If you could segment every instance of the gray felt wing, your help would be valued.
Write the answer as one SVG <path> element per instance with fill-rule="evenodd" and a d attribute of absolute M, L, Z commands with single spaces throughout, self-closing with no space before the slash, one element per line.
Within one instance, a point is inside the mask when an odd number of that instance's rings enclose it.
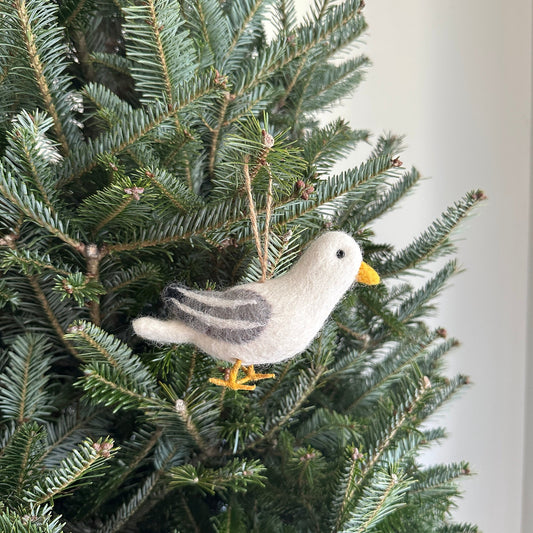
<path fill-rule="evenodd" d="M 271 316 L 271 306 L 263 297 L 252 290 L 236 288 L 221 292 L 213 291 L 194 291 L 178 284 L 171 284 L 164 290 L 163 297 L 171 317 L 179 320 L 191 328 L 212 338 L 234 344 L 242 344 L 256 339 L 266 326 Z"/>

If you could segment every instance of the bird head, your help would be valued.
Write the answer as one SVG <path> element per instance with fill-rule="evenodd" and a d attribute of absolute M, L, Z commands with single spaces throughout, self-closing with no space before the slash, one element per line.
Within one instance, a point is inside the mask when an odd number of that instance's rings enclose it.
<path fill-rule="evenodd" d="M 338 286 L 342 293 L 348 289 L 355 281 L 369 285 L 374 285 L 380 283 L 380 278 L 376 271 L 362 260 L 362 254 L 359 246 L 351 236 L 343 232 L 337 231 L 332 231 L 324 234 L 312 242 L 298 262 L 297 270 L 300 274 L 305 273 L 315 280 L 326 279 Z"/>

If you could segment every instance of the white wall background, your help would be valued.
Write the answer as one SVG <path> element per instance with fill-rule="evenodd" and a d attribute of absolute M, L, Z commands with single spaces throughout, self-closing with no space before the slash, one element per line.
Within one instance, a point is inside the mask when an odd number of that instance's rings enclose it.
<path fill-rule="evenodd" d="M 355 96 L 334 112 L 347 118 L 355 128 L 367 128 L 377 134 L 387 130 L 406 135 L 408 147 L 400 157 L 406 166 L 415 165 L 428 178 L 392 213 L 375 226 L 378 239 L 402 246 L 420 232 L 447 206 L 469 189 L 482 188 L 489 198 L 463 228 L 459 245 L 459 259 L 466 272 L 457 277 L 441 298 L 436 323 L 445 326 L 451 334 L 463 343 L 449 358 L 449 375 L 459 372 L 469 374 L 474 385 L 442 411 L 437 422 L 448 427 L 450 438 L 426 457 L 427 462 L 445 462 L 468 459 L 475 474 L 462 484 L 465 493 L 454 515 L 457 520 L 477 523 L 484 533 L 533 533 L 533 488 L 530 476 L 528 499 L 523 500 L 524 469 L 533 459 L 533 435 L 524 462 L 527 313 L 527 275 L 529 212 L 532 0 L 439 0 L 371 0 L 364 9 L 370 29 L 360 50 L 370 56 L 374 64 Z M 357 165 L 366 154 L 363 149 L 350 157 L 349 166 Z"/>

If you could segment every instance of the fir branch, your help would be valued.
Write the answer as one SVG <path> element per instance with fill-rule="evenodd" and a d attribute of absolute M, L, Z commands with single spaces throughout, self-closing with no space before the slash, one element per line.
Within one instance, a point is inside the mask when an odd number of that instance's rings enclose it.
<path fill-rule="evenodd" d="M 83 372 L 84 373 L 81 384 L 86 393 L 87 397 L 91 399 L 95 405 L 104 405 L 112 408 L 113 413 L 119 410 L 138 409 L 151 404 L 144 391 L 136 392 L 136 385 L 131 378 L 105 365 L 96 362 L 85 365 Z"/>
<path fill-rule="evenodd" d="M 163 93 L 166 105 L 173 106 L 179 102 L 179 87 L 190 80 L 194 73 L 196 65 L 192 43 L 183 27 L 183 22 L 179 15 L 180 10 L 178 2 L 174 0 L 147 0 L 145 4 L 137 5 L 133 3 L 123 9 L 126 21 L 125 27 L 127 55 L 132 61 L 131 73 L 142 96 L 141 101 L 149 106 L 160 99 Z M 180 128 L 179 117 L 175 113 L 173 117 L 176 128 Z"/>
<path fill-rule="evenodd" d="M 294 0 L 279 0 L 275 3 L 274 22 L 279 33 L 282 33 L 288 36 L 292 30 L 296 27 L 296 12 L 294 4 Z"/>
<path fill-rule="evenodd" d="M 123 240 L 116 244 L 108 244 L 109 253 L 128 251 L 168 244 L 187 239 L 196 235 L 202 235 L 209 231 L 214 231 L 222 228 L 232 221 L 241 221 L 248 220 L 248 215 L 244 214 L 246 210 L 246 201 L 239 198 L 232 202 L 221 202 L 214 204 L 209 204 L 186 217 L 179 215 L 161 224 L 153 225 L 148 229 L 141 231 L 140 235 L 130 234 L 130 241 Z"/>
<path fill-rule="evenodd" d="M 198 40 L 199 55 L 206 63 L 212 65 L 216 68 L 219 62 L 218 60 L 227 49 L 230 41 L 230 30 L 227 18 L 224 14 L 221 4 L 216 0 L 191 0 L 183 6 L 187 11 L 187 18 L 192 37 Z"/>
<path fill-rule="evenodd" d="M 237 458 L 233 458 L 224 465 L 216 469 L 199 467 L 201 468 L 196 468 L 190 464 L 171 468 L 169 472 L 171 486 L 176 487 L 192 486 L 205 493 L 212 494 L 219 492 L 226 493 L 229 489 L 233 492 L 245 492 L 248 485 L 257 485 L 264 486 L 263 481 L 265 478 L 262 474 L 266 468 L 257 460 L 253 460 Z"/>
<path fill-rule="evenodd" d="M 17 268 L 27 275 L 31 275 L 40 274 L 48 270 L 62 276 L 69 277 L 73 272 L 57 266 L 58 262 L 53 260 L 48 254 L 42 255 L 27 249 L 21 250 L 14 248 L 3 250 L 0 256 L 1 257 L 0 264 L 3 269 Z"/>
<path fill-rule="evenodd" d="M 442 429 L 421 431 L 419 425 L 468 381 L 463 375 L 449 380 L 441 375 L 444 356 L 456 341 L 434 339 L 425 321 L 436 296 L 457 266 L 451 262 L 416 289 L 405 283 L 351 291 L 304 357 L 274 366 L 279 380 L 260 384 L 249 396 L 204 386 L 218 364 L 189 346 L 143 350 L 143 342 L 134 339 L 133 352 L 125 343 L 130 316 L 159 313 L 158 293 L 169 278 L 197 287 L 224 287 L 284 273 L 294 262 L 304 244 L 329 227 L 357 236 L 370 263 L 385 276 L 411 272 L 452 249 L 449 232 L 462 218 L 456 205 L 405 251 L 372 242 L 374 234 L 363 226 L 391 208 L 419 180 L 418 172 L 398 169 L 399 137 L 380 137 L 368 162 L 338 175 L 330 175 L 351 148 L 369 135 L 338 121 L 320 128 L 314 114 L 348 93 L 360 81 L 367 59 L 362 56 L 346 60 L 338 54 L 354 44 L 366 28 L 360 0 L 315 0 L 302 23 L 297 22 L 293 0 L 159 0 L 133 1 L 67 0 L 58 7 L 52 0 L 15 0 L 0 7 L 0 103 L 0 146 L 5 154 L 0 174 L 0 319 L 3 340 L 13 346 L 25 339 L 25 327 L 39 328 L 52 343 L 41 360 L 38 351 L 15 368 L 7 351 L 0 351 L 0 406 L 8 397 L 23 410 L 1 411 L 9 420 L 0 430 L 0 528 L 29 532 L 96 529 L 108 531 L 150 528 L 156 521 L 162 529 L 280 531 L 285 528 L 309 531 L 376 530 L 472 531 L 469 525 L 449 524 L 447 514 L 457 492 L 458 464 L 424 470 L 417 462 L 419 452 L 445 435 Z M 92 452 L 109 455 L 109 444 L 81 442 L 89 434 L 105 434 L 112 423 L 121 449 L 104 477 L 80 492 L 75 485 Z M 280 141 L 265 159 L 259 120 L 241 117 L 269 112 Z M 247 487 L 249 459 L 268 465 L 268 490 Z M 25 418 L 49 419 L 48 406 L 59 406 L 59 415 L 45 422 L 49 438 L 32 436 Z M 25 5 L 35 45 L 32 57 L 18 12 Z M 58 22 L 68 24 L 70 49 L 65 48 Z M 120 413 L 104 420 L 90 404 Z M 31 364 L 51 364 L 61 380 Z M 77 315 L 89 315 L 93 323 L 77 322 L 64 332 Z M 55 498 L 68 495 L 63 505 L 51 509 Z M 274 37 L 266 19 L 274 11 Z M 64 463 L 80 453 L 79 465 Z M 62 512 L 68 527 L 52 517 Z M 294 182 L 305 179 L 305 195 Z M 113 335 L 96 326 L 102 319 Z M 194 495 L 199 485 L 210 497 Z M 81 87 L 82 104 L 73 87 Z M 48 83 L 44 96 L 39 80 Z M 57 347 L 56 334 L 66 345 Z"/>
<path fill-rule="evenodd" d="M 160 463 L 156 464 L 157 470 L 146 479 L 141 488 L 134 496 L 123 503 L 116 512 L 109 520 L 104 527 L 111 527 L 111 531 L 117 531 L 116 527 L 120 524 L 124 526 L 135 516 L 137 521 L 154 506 L 165 496 L 171 491 L 168 484 L 162 485 L 161 480 L 167 473 L 167 466 L 173 459 L 179 446 L 172 446 L 165 451 L 165 455 Z"/>
<path fill-rule="evenodd" d="M 114 442 L 108 438 L 102 442 L 93 442 L 89 439 L 87 439 L 65 458 L 56 469 L 47 472 L 43 481 L 37 483 L 31 490 L 27 491 L 26 498 L 38 505 L 42 505 L 61 495 L 65 490 L 85 477 L 89 474 L 95 475 L 104 462 L 111 456 Z"/>
<path fill-rule="evenodd" d="M 3 502 L 8 503 L 9 507 L 16 508 L 23 503 L 25 491 L 39 479 L 40 459 L 43 451 L 45 435 L 43 428 L 34 422 L 19 425 L 5 446 L 0 457 L 0 493 Z"/>
<path fill-rule="evenodd" d="M 362 455 L 357 448 L 349 447 L 346 450 L 347 456 L 344 463 L 344 470 L 339 477 L 337 484 L 338 487 L 343 487 L 345 489 L 337 490 L 330 506 L 332 520 L 330 520 L 332 526 L 331 531 L 334 533 L 338 531 L 341 526 L 343 518 L 345 515 L 347 506 L 353 495 L 357 477 L 360 475 L 360 470 Z"/>
<path fill-rule="evenodd" d="M 426 496 L 433 497 L 443 493 L 451 492 L 453 496 L 458 494 L 458 487 L 452 482 L 462 476 L 470 475 L 470 466 L 466 461 L 442 465 L 437 465 L 426 468 L 420 471 L 418 476 L 415 479 L 409 491 L 409 496 L 414 496 L 424 492 Z"/>
<path fill-rule="evenodd" d="M 368 340 L 368 335 L 363 333 L 359 333 L 355 331 L 347 325 L 338 320 L 334 321 L 338 327 L 345 333 L 351 337 L 359 341 L 363 341 L 364 342 Z"/>
<path fill-rule="evenodd" d="M 99 163 L 99 156 L 104 153 L 111 155 L 117 154 L 132 146 L 167 120 L 173 119 L 178 112 L 187 106 L 214 91 L 210 81 L 200 78 L 195 83 L 191 91 L 188 87 L 179 90 L 175 100 L 175 104 L 164 105 L 158 102 L 153 103 L 149 109 L 136 109 L 126 116 L 108 132 L 103 132 L 96 140 L 89 139 L 82 149 L 76 149 L 65 161 L 62 179 L 59 182 L 59 186 L 63 186 L 95 168 Z"/>
<path fill-rule="evenodd" d="M 19 424 L 30 421 L 43 421 L 51 412 L 49 395 L 46 389 L 49 378 L 46 374 L 49 370 L 51 365 L 50 346 L 46 341 L 46 337 L 27 334 L 17 339 L 10 348 L 8 355 L 9 362 L 0 379 L 1 386 L 0 395 L 0 409 L 4 420 L 14 420 Z"/>
<path fill-rule="evenodd" d="M 28 2 L 25 0 L 16 0 L 14 4 L 21 26 L 21 33 L 24 39 L 24 43 L 28 54 L 28 58 L 36 80 L 46 110 L 53 120 L 54 124 L 53 128 L 65 154 L 69 154 L 69 145 L 63 127 L 59 112 L 54 101 L 50 87 L 49 81 L 45 74 L 45 68 L 42 62 L 41 55 L 37 45 L 43 40 L 36 35 L 34 24 L 41 24 L 45 21 L 52 19 L 52 13 L 49 6 L 39 9 L 39 7 L 32 2 Z M 49 37 L 53 36 L 56 42 L 58 37 L 52 33 Z"/>
<path fill-rule="evenodd" d="M 315 4 L 311 10 L 312 15 L 315 22 L 318 22 L 323 18 L 327 11 L 330 6 L 331 0 L 315 0 Z M 317 6 L 320 5 L 320 8 L 317 12 Z"/>
<path fill-rule="evenodd" d="M 35 513 L 21 515 L 20 513 L 14 512 L 8 509 L 0 512 L 0 530 L 12 533 L 64 533 L 65 523 L 60 521 L 61 516 L 52 517 L 49 508 L 45 510 L 40 510 L 43 508 L 37 508 Z"/>
<path fill-rule="evenodd" d="M 175 406 L 175 410 L 180 418 L 183 422 L 189 434 L 192 438 L 200 450 L 207 450 L 208 446 L 202 437 L 194 421 L 187 403 L 192 403 L 192 397 L 185 400 L 176 400 Z"/>
<path fill-rule="evenodd" d="M 172 442 L 181 443 L 185 450 L 195 449 L 200 451 L 201 462 L 218 454 L 217 450 L 220 443 L 219 437 L 220 429 L 219 425 L 221 409 L 219 403 L 220 395 L 213 390 L 208 389 L 203 391 L 197 388 L 188 393 L 183 399 L 178 397 L 176 389 L 165 386 L 163 388 L 172 403 L 166 401 L 147 410 L 147 414 L 159 427 L 163 427 L 166 435 Z"/>
<path fill-rule="evenodd" d="M 58 185 L 63 186 L 89 172 L 99 164 L 99 156 L 103 153 L 113 155 L 121 152 L 135 143 L 174 114 L 175 110 L 169 111 L 161 106 L 156 106 L 146 112 L 142 110 L 135 110 L 126 118 L 127 122 L 123 121 L 109 131 L 104 133 L 94 141 L 90 139 L 80 152 L 73 155 L 65 161 L 65 171 L 73 167 L 72 173 L 65 175 Z"/>
<path fill-rule="evenodd" d="M 67 349 L 74 357 L 79 358 L 79 355 L 76 349 L 68 340 L 64 338 L 64 331 L 46 297 L 39 283 L 37 276 L 28 276 L 28 279 L 33 290 L 50 323 L 58 338 L 62 340 Z"/>
<path fill-rule="evenodd" d="M 321 174 L 330 171 L 339 159 L 341 157 L 348 154 L 353 148 L 355 143 L 361 140 L 365 140 L 369 137 L 369 132 L 365 130 L 352 130 L 346 122 L 342 119 L 338 119 L 328 124 L 324 127 L 315 129 L 302 141 L 302 156 L 306 160 L 308 167 L 308 173 L 311 174 L 316 171 Z"/>
<path fill-rule="evenodd" d="M 369 454 L 369 458 L 363 463 L 360 476 L 358 480 L 358 485 L 361 485 L 380 459 L 383 454 L 389 447 L 398 432 L 405 424 L 411 416 L 416 407 L 420 404 L 423 398 L 427 398 L 429 389 L 431 389 L 431 384 L 427 377 L 423 377 L 420 382 L 412 398 L 410 398 L 406 404 L 399 406 L 399 412 L 394 414 L 392 423 L 385 433 L 383 438 L 376 448 L 371 450 Z"/>
<path fill-rule="evenodd" d="M 395 314 L 400 321 L 406 323 L 427 314 L 433 309 L 428 305 L 428 302 L 438 296 L 451 276 L 455 275 L 459 270 L 456 260 L 451 260 L 432 277 L 426 284 L 403 299 Z"/>
<path fill-rule="evenodd" d="M 12 291 L 8 286 L 7 281 L 0 279 L 0 309 L 1 309 L 9 304 L 14 308 L 15 308 L 19 305 L 20 301 L 19 297 L 17 292 Z"/>
<path fill-rule="evenodd" d="M 286 377 L 294 366 L 294 362 L 290 360 L 286 363 L 284 363 L 281 370 L 276 370 L 276 376 L 277 378 L 274 383 L 271 383 L 269 389 L 260 396 L 259 401 L 259 405 L 263 406 L 268 405 L 268 401 L 274 394 L 280 390 L 282 386 L 285 381 Z"/>
<path fill-rule="evenodd" d="M 247 117 L 253 116 L 257 116 L 259 112 L 263 112 L 266 108 L 265 104 L 265 100 L 268 100 L 268 92 L 273 90 L 262 86 L 243 97 L 239 99 L 233 99 L 233 104 L 231 110 L 230 116 L 227 116 L 226 121 L 221 125 L 224 127 L 240 122 Z"/>
<path fill-rule="evenodd" d="M 363 77 L 362 68 L 368 65 L 369 61 L 365 56 L 361 56 L 337 65 L 324 64 L 315 69 L 316 77 L 310 78 L 304 89 L 299 104 L 298 113 L 311 112 L 318 107 L 323 108 L 327 108 L 348 94 L 362 81 Z"/>
<path fill-rule="evenodd" d="M 388 337 L 396 338 L 409 337 L 409 333 L 407 325 L 400 320 L 395 312 L 385 305 L 380 295 L 374 294 L 369 291 L 361 291 L 359 295 L 359 301 L 370 313 L 373 316 L 379 317 L 381 321 L 374 336 L 373 343 L 382 341 Z"/>
<path fill-rule="evenodd" d="M 217 124 L 215 128 L 211 130 L 212 135 L 210 147 L 209 164 L 209 175 L 213 177 L 214 173 L 218 145 L 218 141 L 220 134 L 222 128 L 225 121 L 225 117 L 227 109 L 229 104 L 232 99 L 232 95 L 228 91 L 224 92 L 222 102 L 220 106 L 219 116 Z"/>
<path fill-rule="evenodd" d="M 157 19 L 155 4 L 153 0 L 148 0 L 148 6 L 150 15 L 150 19 L 149 25 L 152 26 L 156 43 L 158 53 L 158 57 L 160 62 L 164 81 L 165 91 L 168 101 L 172 103 L 173 99 L 172 94 L 172 86 L 168 69 L 166 57 L 162 42 L 160 30 L 160 23 Z"/>
<path fill-rule="evenodd" d="M 293 76 L 290 82 L 288 83 L 284 93 L 280 99 L 277 106 L 280 110 L 284 107 L 298 80 L 306 64 L 306 55 L 308 54 L 303 54 L 299 59 L 299 63 Z M 298 105 L 295 110 L 294 116 L 299 118 L 300 114 L 300 106 Z M 312 77 L 309 76 L 306 82 L 306 89 L 311 81 Z M 317 65 L 313 65 L 310 74 L 319 66 Z M 302 91 L 302 100 L 303 98 L 303 93 L 306 91 Z"/>
<path fill-rule="evenodd" d="M 191 388 L 193 378 L 197 360 L 198 355 L 198 351 L 197 350 L 193 350 L 188 374 L 186 384 L 184 388 L 185 392 L 189 392 Z"/>
<path fill-rule="evenodd" d="M 140 236 L 128 241 L 108 245 L 109 253 L 124 252 L 168 244 L 187 239 L 193 236 L 213 232 L 223 228 L 238 235 L 239 240 L 248 238 L 249 230 L 247 225 L 243 227 L 241 223 L 249 220 L 245 207 L 247 201 L 237 198 L 233 202 L 229 201 L 210 204 L 188 217 L 178 217 L 142 232 Z M 359 168 L 355 168 L 317 184 L 316 193 L 308 200 L 293 200 L 273 204 L 272 213 L 272 224 L 290 224 L 297 222 L 300 226 L 305 224 L 314 228 L 323 226 L 323 214 L 333 211 L 336 204 L 345 201 L 338 198 L 348 194 L 361 195 L 366 184 L 380 178 L 392 167 L 389 156 L 383 156 L 374 160 L 370 160 Z M 256 214 L 266 213 L 266 207 L 257 208 Z M 266 206 L 266 200 L 260 203 Z"/>
<path fill-rule="evenodd" d="M 100 221 L 92 230 L 93 236 L 99 233 L 101 229 L 125 211 L 127 207 L 131 204 L 134 199 L 132 195 L 130 195 L 123 199 L 121 203 L 117 205 L 113 211 L 109 212 L 107 216 Z"/>
<path fill-rule="evenodd" d="M 276 413 L 271 416 L 265 422 L 265 426 L 266 433 L 262 436 L 251 441 L 247 448 L 256 449 L 262 443 L 271 439 L 295 414 L 315 389 L 322 376 L 327 368 L 316 368 L 305 371 L 301 371 L 298 376 L 297 383 L 291 388 L 290 392 L 276 399 L 279 407 Z"/>
<path fill-rule="evenodd" d="M 114 93 L 106 87 L 96 83 L 90 82 L 83 88 L 82 93 L 83 97 L 88 101 L 88 107 L 92 112 L 90 116 L 96 115 L 105 122 L 106 126 L 110 127 L 120 120 L 121 116 L 130 114 L 133 110 L 132 106 L 125 101 L 121 99 Z M 96 111 L 92 111 L 93 107 Z M 127 72 L 127 66 L 125 68 Z"/>
<path fill-rule="evenodd" d="M 404 505 L 405 495 L 409 488 L 410 482 L 396 470 L 390 473 L 381 471 L 377 473 L 372 480 L 371 485 L 366 488 L 357 509 L 345 526 L 344 533 L 352 532 L 357 533 L 364 533 L 372 529 L 387 516 Z"/>
<path fill-rule="evenodd" d="M 360 228 L 392 209 L 397 202 L 401 199 L 417 184 L 421 177 L 418 171 L 414 167 L 411 171 L 404 173 L 399 179 L 394 181 L 392 185 L 388 185 L 376 194 L 371 196 L 367 203 L 364 198 L 365 206 L 360 203 L 354 204 L 353 208 L 345 211 L 340 218 L 338 223 L 341 228 L 348 220 L 353 228 Z"/>
<path fill-rule="evenodd" d="M 170 485 L 174 487 L 181 487 L 192 486 L 203 492 L 210 494 L 215 494 L 215 492 L 226 492 L 230 490 L 233 492 L 245 492 L 248 485 L 258 485 L 263 486 L 264 477 L 262 474 L 266 468 L 257 460 L 253 460 L 234 458 L 218 469 L 206 468 L 196 468 L 192 465 L 188 464 L 171 468 L 169 472 L 170 478 Z"/>
<path fill-rule="evenodd" d="M 103 359 L 116 368 L 118 368 L 119 364 L 113 356 L 108 349 L 106 349 L 102 343 L 95 340 L 89 335 L 84 331 L 85 327 L 83 324 L 80 328 L 77 324 L 74 328 L 71 328 L 72 333 L 67 334 L 77 340 L 80 338 L 85 340 L 88 345 L 91 356 L 94 357 L 94 353 L 99 354 Z M 83 352 L 81 355 L 83 358 Z"/>
<path fill-rule="evenodd" d="M 409 340 L 401 343 L 392 349 L 390 353 L 385 356 L 377 369 L 372 369 L 368 375 L 363 370 L 360 380 L 365 384 L 362 394 L 353 401 L 346 410 L 350 412 L 356 411 L 358 407 L 370 401 L 379 401 L 379 395 L 384 393 L 387 387 L 391 386 L 405 376 L 408 370 L 418 363 L 434 361 L 440 358 L 456 345 L 456 339 L 449 339 L 436 345 L 433 344 L 438 335 L 436 332 L 419 341 Z M 359 384 L 355 384 L 355 390 Z"/>
<path fill-rule="evenodd" d="M 94 52 L 90 55 L 90 59 L 93 64 L 100 65 L 106 68 L 126 76 L 130 76 L 130 70 L 132 62 L 126 58 L 122 56 L 118 55 L 99 52 Z"/>
<path fill-rule="evenodd" d="M 65 20 L 64 25 L 65 27 L 69 27 L 72 26 L 75 20 L 79 15 L 82 11 L 86 4 L 88 0 L 78 0 L 76 6 Z"/>
<path fill-rule="evenodd" d="M 71 32 L 71 38 L 75 47 L 81 68 L 84 76 L 87 81 L 95 81 L 96 75 L 92 59 L 88 49 L 88 45 L 85 34 L 79 29 Z"/>
<path fill-rule="evenodd" d="M 462 523 L 458 524 L 447 524 L 439 528 L 435 533 L 479 533 L 478 527 L 472 524 L 466 523 Z"/>
<path fill-rule="evenodd" d="M 244 75 L 244 80 L 239 85 L 235 84 L 234 95 L 240 96 L 261 83 L 275 72 L 279 71 L 291 62 L 306 55 L 311 50 L 325 41 L 340 29 L 353 25 L 358 36 L 366 27 L 364 20 L 357 13 L 359 5 L 359 0 L 347 0 L 341 4 L 335 6 L 329 11 L 320 24 L 311 23 L 300 26 L 296 31 L 296 44 L 290 48 L 288 54 L 285 48 L 285 36 L 280 37 L 254 59 L 254 63 L 247 68 Z"/>
<path fill-rule="evenodd" d="M 342 473 L 339 480 L 339 488 L 333 498 L 333 512 L 330 516 L 331 523 L 335 524 L 333 531 L 338 531 L 346 519 L 346 514 L 354 504 L 357 493 L 364 486 L 368 476 L 374 472 L 374 468 L 378 463 L 395 438 L 398 432 L 412 416 L 414 410 L 427 395 L 431 385 L 427 378 L 423 378 L 414 393 L 406 393 L 409 399 L 403 404 L 398 404 L 398 412 L 393 415 L 391 423 L 383 432 L 383 436 L 375 448 L 370 450 L 367 458 L 363 461 L 363 456 L 353 450 L 349 454 L 349 472 L 352 472 L 352 462 L 359 461 L 356 471 L 357 475 L 353 478 Z"/>
<path fill-rule="evenodd" d="M 300 124 L 305 120 L 305 114 L 303 110 L 305 103 L 306 92 L 314 79 L 314 74 L 318 68 L 318 64 L 314 63 L 310 68 L 308 74 L 301 87 L 299 93 L 296 103 L 291 111 L 291 113 L 294 118 L 294 123 L 291 130 L 296 134 L 298 134 Z M 292 94 L 287 93 L 285 100 L 282 100 L 281 104 L 286 105 L 286 100 Z M 291 92 L 295 88 L 291 87 Z M 301 66 L 303 67 L 303 62 Z"/>
<path fill-rule="evenodd" d="M 47 230 L 53 236 L 58 238 L 78 251 L 81 244 L 76 238 L 68 234 L 68 221 L 65 223 L 43 203 L 29 190 L 24 182 L 16 180 L 0 163 L 0 193 L 13 204 L 27 217 L 41 227 Z"/>
<path fill-rule="evenodd" d="M 456 229 L 459 224 L 480 202 L 486 198 L 482 191 L 471 191 L 444 212 L 434 223 L 409 246 L 397 253 L 385 258 L 377 267 L 382 277 L 392 276 L 406 270 L 412 269 L 429 260 L 450 252 L 453 248 L 449 235 Z"/>
<path fill-rule="evenodd" d="M 143 504 L 147 501 L 149 497 L 153 497 L 153 493 L 159 480 L 157 472 L 146 477 L 144 481 L 131 498 L 124 502 L 106 522 L 102 527 L 98 528 L 97 533 L 114 533 L 120 531 L 133 517 Z"/>
<path fill-rule="evenodd" d="M 416 413 L 418 418 L 422 420 L 429 416 L 445 403 L 461 389 L 465 386 L 469 385 L 471 382 L 470 377 L 460 374 L 450 379 L 445 379 L 443 384 L 438 383 L 434 387 L 428 400 Z"/>
<path fill-rule="evenodd" d="M 144 174 L 153 185 L 160 191 L 162 195 L 174 208 L 180 212 L 187 212 L 189 209 L 202 206 L 204 202 L 200 198 L 191 191 L 191 183 L 188 187 L 183 184 L 174 176 L 163 169 L 151 167 L 143 172 Z M 159 209 L 164 212 L 164 207 Z"/>
<path fill-rule="evenodd" d="M 231 10 L 228 17 L 233 21 L 233 37 L 225 53 L 225 59 L 234 59 L 235 54 L 233 52 L 243 37 L 250 24 L 264 9 L 267 4 L 269 3 L 264 0 L 252 0 L 244 2 L 234 2 L 231 6 Z"/>
<path fill-rule="evenodd" d="M 129 381 L 134 387 L 135 394 L 139 391 L 147 395 L 152 394 L 155 389 L 155 380 L 140 358 L 132 353 L 131 349 L 116 338 L 102 330 L 96 325 L 83 321 L 79 321 L 69 327 L 65 338 L 74 343 L 77 347 L 79 357 L 86 362 L 109 367 L 115 371 L 113 375 L 121 375 Z M 94 367 L 96 374 L 101 367 Z"/>
<path fill-rule="evenodd" d="M 55 178 L 54 173 L 54 167 L 61 159 L 54 144 L 46 137 L 46 133 L 53 124 L 51 119 L 38 111 L 31 115 L 23 110 L 14 121 L 14 126 L 8 135 L 9 143 L 5 153 L 6 163 L 17 173 L 22 173 L 27 180 L 36 186 L 46 206 L 54 213 L 54 207 L 50 198 L 54 193 Z"/>
<path fill-rule="evenodd" d="M 390 158 L 381 157 L 376 159 L 368 161 L 359 168 L 355 168 L 332 177 L 328 180 L 321 181 L 316 184 L 315 193 L 310 199 L 305 201 L 299 200 L 284 206 L 286 213 L 280 213 L 281 208 L 275 208 L 272 219 L 277 223 L 289 224 L 298 221 L 299 225 L 305 224 L 308 218 L 310 224 L 317 223 L 308 216 L 314 214 L 328 214 L 345 203 L 347 194 L 353 194 L 355 198 L 364 193 L 366 184 L 371 184 L 376 180 L 385 176 L 391 167 Z"/>
<path fill-rule="evenodd" d="M 94 434 L 95 426 L 92 422 L 98 422 L 98 411 L 94 411 L 88 410 L 88 413 L 83 415 L 78 411 L 72 412 L 71 407 L 62 413 L 60 417 L 52 421 L 48 421 L 45 427 L 47 431 L 47 446 L 41 457 L 41 461 L 48 467 L 56 467 L 64 457 L 66 453 L 70 452 L 75 446 L 90 434 Z"/>
<path fill-rule="evenodd" d="M 68 143 L 62 129 L 58 114 L 49 89 L 47 80 L 44 76 L 43 68 L 35 42 L 36 39 L 31 26 L 30 19 L 27 9 L 25 0 L 18 0 L 15 4 L 22 27 L 22 31 L 26 38 L 25 42 L 27 49 L 31 66 L 34 70 L 38 86 L 40 90 L 47 110 L 54 122 L 54 129 L 56 134 L 62 145 L 64 152 L 68 154 Z"/>
<path fill-rule="evenodd" d="M 143 285 L 149 282 L 162 283 L 161 272 L 160 268 L 156 265 L 143 263 L 143 264 L 120 271 L 114 272 L 114 277 L 105 279 L 103 282 L 108 294 L 121 291 L 130 288 L 134 291 L 141 281 Z"/>
<path fill-rule="evenodd" d="M 140 464 L 148 455 L 156 445 L 163 435 L 163 430 L 159 428 L 152 432 L 150 437 L 134 456 L 128 458 L 127 462 L 123 466 L 121 471 L 112 478 L 110 478 L 104 490 L 110 490 L 117 489 L 123 483 L 125 479 L 135 471 Z"/>
<path fill-rule="evenodd" d="M 93 240 L 112 233 L 114 228 L 120 227 L 124 228 L 135 227 L 150 219 L 152 214 L 149 202 L 146 198 L 144 183 L 140 181 L 133 181 L 127 177 L 123 177 L 119 175 L 110 186 L 101 189 L 95 194 L 85 198 L 78 207 L 77 220 L 79 226 L 91 228 L 90 235 Z M 104 244 L 95 256 L 100 259 L 106 255 Z M 88 249 L 86 245 L 85 254 Z"/>
<path fill-rule="evenodd" d="M 89 288 L 90 283 L 96 290 L 90 296 L 91 296 L 89 304 L 91 319 L 98 327 L 101 321 L 99 296 L 105 292 L 99 282 L 100 272 L 100 263 L 102 259 L 107 253 L 105 247 L 100 249 L 94 244 L 88 244 L 83 247 L 82 252 L 86 260 L 87 274 L 84 283 L 85 288 Z M 77 296 L 75 292 L 73 296 Z"/>

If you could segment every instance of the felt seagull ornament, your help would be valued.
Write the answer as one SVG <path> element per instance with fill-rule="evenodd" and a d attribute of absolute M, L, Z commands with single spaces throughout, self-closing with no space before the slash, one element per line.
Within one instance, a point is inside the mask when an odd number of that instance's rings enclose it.
<path fill-rule="evenodd" d="M 140 337 L 160 343 L 192 343 L 212 357 L 234 363 L 225 380 L 213 378 L 209 382 L 234 389 L 253 390 L 255 386 L 246 383 L 273 377 L 275 375 L 256 373 L 253 365 L 275 363 L 289 358 L 305 350 L 317 334 L 340 299 L 355 281 L 371 285 L 380 283 L 379 275 L 363 261 L 360 248 L 350 235 L 332 230 L 314 240 L 295 265 L 284 275 L 262 282 L 248 283 L 222 291 L 204 291 L 192 290 L 178 284 L 170 284 L 163 291 L 162 298 L 168 308 L 170 319 L 162 320 L 150 317 L 142 317 L 133 321 L 133 329 Z M 242 364 L 246 377 L 237 379 Z"/>

